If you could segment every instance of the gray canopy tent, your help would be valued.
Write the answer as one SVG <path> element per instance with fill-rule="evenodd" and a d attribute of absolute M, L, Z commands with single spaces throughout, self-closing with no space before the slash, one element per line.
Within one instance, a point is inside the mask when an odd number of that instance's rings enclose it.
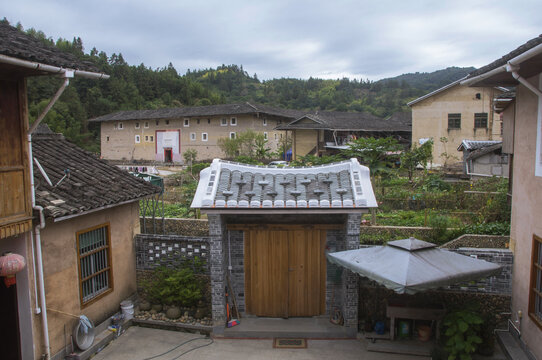
<path fill-rule="evenodd" d="M 386 246 L 377 246 L 326 254 L 328 259 L 332 263 L 339 265 L 367 278 L 371 279 L 400 294 L 413 294 L 418 292 L 482 278 L 498 274 L 501 269 L 499 265 L 470 257 L 439 248 L 434 244 L 413 238 L 388 242 Z"/>

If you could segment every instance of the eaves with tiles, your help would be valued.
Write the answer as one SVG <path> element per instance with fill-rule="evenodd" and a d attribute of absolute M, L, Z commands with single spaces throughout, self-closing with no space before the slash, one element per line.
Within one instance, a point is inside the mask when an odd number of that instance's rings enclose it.
<path fill-rule="evenodd" d="M 300 213 L 329 212 L 338 213 L 363 212 L 377 205 L 370 179 L 369 169 L 361 165 L 356 159 L 313 167 L 286 167 L 258 166 L 236 163 L 215 159 L 209 168 L 202 170 L 198 187 L 191 207 L 210 213 Z"/>

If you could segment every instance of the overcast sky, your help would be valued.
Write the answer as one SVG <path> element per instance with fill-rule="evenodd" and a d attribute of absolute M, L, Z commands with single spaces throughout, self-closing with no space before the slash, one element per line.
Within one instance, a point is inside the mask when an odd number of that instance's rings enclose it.
<path fill-rule="evenodd" d="M 542 0 L 488 1 L 469 0 L 465 1 L 425 0 L 421 1 L 347 0 L 268 0 L 264 1 L 220 0 L 99 0 L 91 1 L 69 0 L 3 0 L 0 14 L 14 25 L 20 21 L 25 29 L 32 27 L 55 39 L 81 37 L 87 53 L 94 47 L 109 54 L 121 53 L 130 65 L 142 64 L 155 68 L 166 66 L 170 61 L 182 75 L 189 69 L 199 69 L 228 64 L 242 65 L 251 76 L 256 72 L 260 79 L 287 77 L 304 78 L 359 78 L 375 80 L 412 72 L 429 72 L 452 66 L 484 66 L 542 33 Z"/>

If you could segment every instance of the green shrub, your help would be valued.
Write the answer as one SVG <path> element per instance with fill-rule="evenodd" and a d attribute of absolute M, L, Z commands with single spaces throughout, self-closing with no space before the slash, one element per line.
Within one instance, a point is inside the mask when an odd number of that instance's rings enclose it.
<path fill-rule="evenodd" d="M 494 223 L 471 224 L 465 226 L 461 229 L 463 233 L 468 234 L 495 235 L 499 235 L 506 236 L 510 234 L 510 223 L 506 222 L 492 222 Z"/>
<path fill-rule="evenodd" d="M 429 224 L 432 229 L 431 234 L 432 238 L 432 242 L 440 244 L 445 242 L 448 240 L 448 236 L 449 218 L 443 215 L 435 215 L 430 217 Z"/>
<path fill-rule="evenodd" d="M 444 349 L 449 353 L 448 360 L 452 360 L 456 359 L 467 360 L 471 360 L 471 354 L 475 352 L 479 344 L 481 344 L 482 340 L 479 335 L 480 333 L 480 327 L 483 322 L 482 318 L 475 312 L 471 310 L 459 310 L 448 313 L 445 317 L 443 323 L 445 330 L 445 344 Z"/>
<path fill-rule="evenodd" d="M 193 164 L 192 167 L 192 173 L 198 176 L 201 171 L 202 170 L 210 166 L 210 163 L 203 162 L 201 163 Z"/>
<path fill-rule="evenodd" d="M 449 183 L 445 182 L 439 174 L 429 174 L 425 179 L 422 188 L 426 191 L 448 191 L 452 189 L 452 187 Z"/>
<path fill-rule="evenodd" d="M 245 164 L 259 165 L 263 165 L 263 163 L 256 159 L 248 156 L 237 156 L 233 161 Z"/>
<path fill-rule="evenodd" d="M 202 297 L 203 289 L 204 284 L 196 277 L 194 267 L 202 267 L 202 262 L 198 259 L 187 264 L 179 269 L 174 269 L 163 267 L 158 268 L 154 270 L 151 278 L 142 283 L 143 290 L 146 298 L 152 303 L 182 306 L 189 307 L 195 306 Z"/>

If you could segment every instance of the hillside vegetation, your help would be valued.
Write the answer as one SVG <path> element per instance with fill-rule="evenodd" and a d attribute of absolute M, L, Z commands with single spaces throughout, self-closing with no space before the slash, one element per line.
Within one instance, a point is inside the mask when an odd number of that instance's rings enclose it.
<path fill-rule="evenodd" d="M 82 60 L 91 61 L 103 72 L 110 75 L 110 80 L 94 80 L 75 78 L 44 120 L 53 131 L 62 133 L 78 145 L 94 152 L 99 152 L 99 126 L 95 124 L 88 125 L 87 120 L 105 114 L 121 110 L 153 109 L 167 107 L 195 106 L 248 101 L 288 108 L 311 110 L 362 111 L 385 117 L 397 111 L 408 111 L 407 102 L 464 76 L 474 69 L 452 67 L 431 73 L 404 74 L 397 77 L 376 81 L 349 79 L 326 80 L 313 78 L 305 79 L 284 78 L 260 81 L 256 74 L 250 76 L 241 65 L 222 65 L 215 69 L 189 70 L 183 75 L 179 74 L 170 62 L 166 67 L 153 69 L 144 65 L 129 65 L 120 53 L 107 54 L 94 48 L 85 53 L 82 38 L 75 38 L 71 41 L 60 38 L 55 41 L 41 31 L 30 28 L 24 32 L 47 44 L 73 54 Z M 31 78 L 28 82 L 29 113 L 31 122 L 42 111 L 61 84 L 61 79 L 51 76 Z M 25 31 L 21 25 L 16 24 L 20 31 Z"/>

